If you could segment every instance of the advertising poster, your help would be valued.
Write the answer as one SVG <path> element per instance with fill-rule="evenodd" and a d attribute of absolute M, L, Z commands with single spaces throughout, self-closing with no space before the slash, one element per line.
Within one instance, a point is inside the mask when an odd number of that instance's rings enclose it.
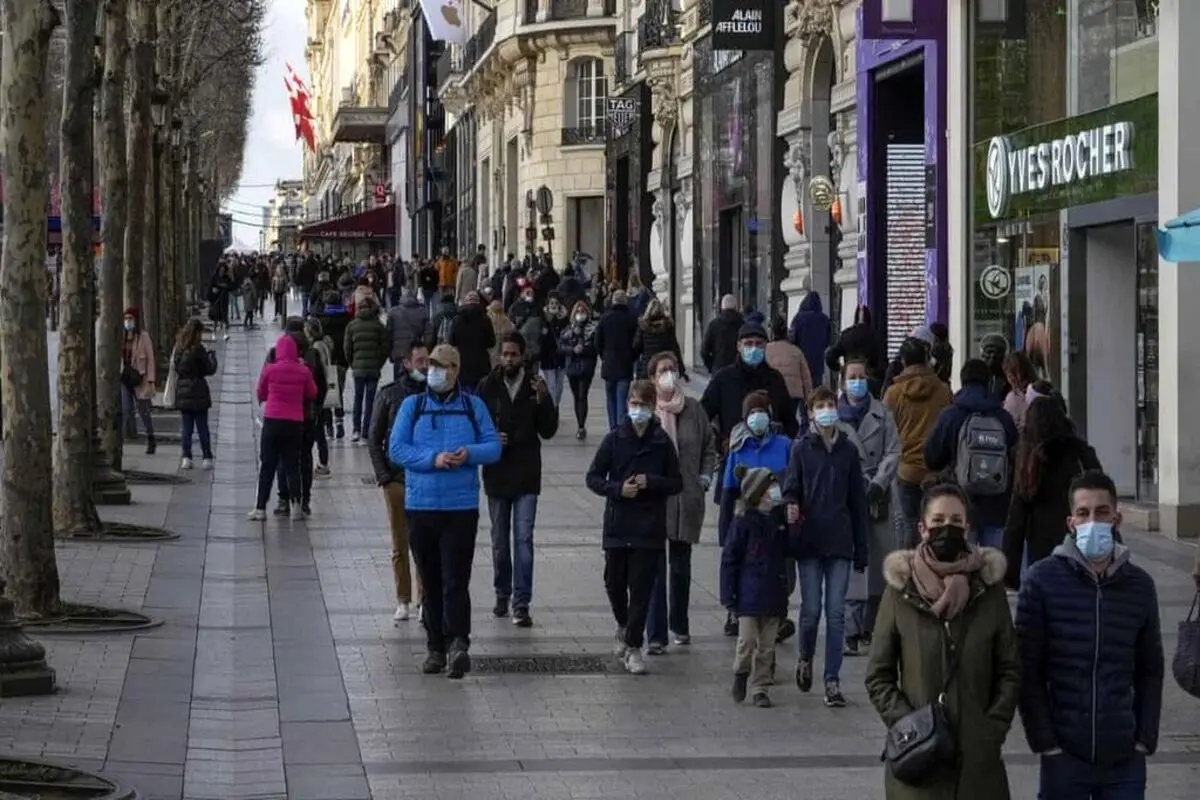
<path fill-rule="evenodd" d="M 1023 351 L 1028 355 L 1038 377 L 1042 379 L 1050 379 L 1051 343 L 1052 329 L 1051 322 L 1054 318 L 1051 287 L 1053 270 L 1057 266 L 1058 248 L 1030 248 L 1024 251 L 1025 264 L 1015 270 L 1013 294 L 1015 316 L 1013 335 L 1013 349 Z"/>

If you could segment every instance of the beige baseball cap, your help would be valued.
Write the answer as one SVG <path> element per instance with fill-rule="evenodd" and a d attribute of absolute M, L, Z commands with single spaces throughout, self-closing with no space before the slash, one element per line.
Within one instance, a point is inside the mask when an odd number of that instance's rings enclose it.
<path fill-rule="evenodd" d="M 442 367 L 450 367 L 459 368 L 461 363 L 458 350 L 453 346 L 446 344 L 441 344 L 436 346 L 430 354 L 429 360 L 431 364 Z"/>

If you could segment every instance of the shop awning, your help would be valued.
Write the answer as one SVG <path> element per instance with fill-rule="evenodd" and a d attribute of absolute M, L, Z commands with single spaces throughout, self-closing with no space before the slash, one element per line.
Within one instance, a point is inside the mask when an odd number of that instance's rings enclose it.
<path fill-rule="evenodd" d="M 1163 260 L 1174 263 L 1200 261 L 1200 208 L 1167 222 L 1163 229 L 1156 230 L 1159 255 Z"/>
<path fill-rule="evenodd" d="M 395 208 L 393 203 L 366 211 L 305 226 L 300 229 L 299 235 L 301 239 L 317 239 L 358 240 L 394 238 L 396 229 Z"/>

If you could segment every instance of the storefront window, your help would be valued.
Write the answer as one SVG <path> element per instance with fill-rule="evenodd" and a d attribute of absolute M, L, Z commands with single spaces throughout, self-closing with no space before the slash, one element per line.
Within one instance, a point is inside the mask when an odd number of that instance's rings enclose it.
<path fill-rule="evenodd" d="M 721 295 L 734 294 L 744 310 L 758 309 L 770 316 L 773 286 L 772 273 L 777 207 L 773 202 L 774 116 L 773 53 L 714 52 L 707 36 L 696 44 L 695 143 L 696 160 L 694 170 L 696 206 L 694 213 L 696 228 L 694 271 L 697 341 L 716 313 Z"/>
<path fill-rule="evenodd" d="M 1080 114 L 1157 92 L 1159 0 L 1071 0 L 1066 4 L 1060 0 L 1059 5 L 1069 5 L 1073 29 L 1072 46 L 1069 54 L 1075 89 L 1074 113 Z"/>

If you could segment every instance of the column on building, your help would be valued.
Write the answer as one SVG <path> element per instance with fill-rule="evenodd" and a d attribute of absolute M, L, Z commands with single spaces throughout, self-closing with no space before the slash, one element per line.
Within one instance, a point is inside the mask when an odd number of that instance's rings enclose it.
<path fill-rule="evenodd" d="M 1160 524 L 1163 533 L 1175 538 L 1194 538 L 1200 534 L 1200 414 L 1196 414 L 1196 402 L 1200 395 L 1200 316 L 1193 312 L 1200 299 L 1200 263 L 1167 263 L 1159 263 L 1159 479 Z M 1190 0 L 1161 0 L 1159 25 L 1158 216 L 1161 223 L 1200 207 L 1200 151 L 1194 144 L 1200 126 L 1200 83 L 1193 78 L 1200 70 L 1200 4 Z"/>

